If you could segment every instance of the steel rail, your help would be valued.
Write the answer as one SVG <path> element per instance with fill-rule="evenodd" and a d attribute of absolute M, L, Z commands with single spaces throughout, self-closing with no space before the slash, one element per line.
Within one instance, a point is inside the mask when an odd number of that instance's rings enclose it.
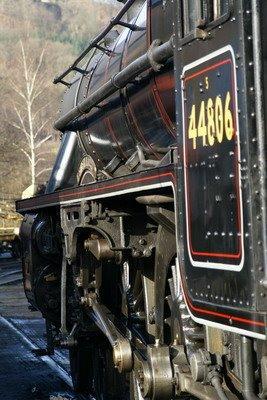
<path fill-rule="evenodd" d="M 159 40 L 154 41 L 146 53 L 138 58 L 118 73 L 111 77 L 107 82 L 94 92 L 87 98 L 55 122 L 54 127 L 55 129 L 63 131 L 67 129 L 69 124 L 79 117 L 91 111 L 95 107 L 108 97 L 117 91 L 124 88 L 128 83 L 132 81 L 145 71 L 152 67 L 153 69 L 158 70 L 162 64 L 164 64 L 173 54 L 173 35 L 168 41 L 161 45 Z"/>
<path fill-rule="evenodd" d="M 116 16 L 110 20 L 109 24 L 93 39 L 87 47 L 75 60 L 70 66 L 59 75 L 54 78 L 53 84 L 62 83 L 68 86 L 70 84 L 62 80 L 71 72 L 75 71 L 77 66 L 84 58 L 89 52 L 91 50 L 97 46 L 101 40 L 103 40 L 105 37 L 111 30 L 115 25 L 126 25 L 122 22 L 121 24 L 121 19 L 126 13 L 136 0 L 128 0 Z M 133 30 L 135 30 L 138 28 L 135 26 L 133 26 Z M 132 24 L 128 24 L 127 23 L 128 27 Z"/>

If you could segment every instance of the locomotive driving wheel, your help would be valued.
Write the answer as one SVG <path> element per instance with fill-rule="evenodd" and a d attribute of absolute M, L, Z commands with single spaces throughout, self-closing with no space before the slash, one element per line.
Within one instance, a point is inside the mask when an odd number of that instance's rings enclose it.
<path fill-rule="evenodd" d="M 127 376 L 118 372 L 114 367 L 113 354 L 110 344 L 105 336 L 95 324 L 89 307 L 85 307 L 83 315 L 83 323 L 86 328 L 80 331 L 77 340 L 77 345 L 69 350 L 71 372 L 74 389 L 79 393 L 92 396 L 96 400 L 129 400 L 129 385 Z M 83 288 L 80 280 L 81 274 L 76 278 L 78 297 L 88 295 L 89 291 L 93 296 L 97 297 L 99 303 L 107 305 L 112 313 L 116 314 L 120 306 L 119 279 L 119 267 L 115 265 L 108 265 L 100 263 L 89 254 L 83 253 L 80 248 L 80 265 L 90 267 L 81 269 L 82 273 L 87 276 L 87 284 Z M 111 287 L 113 288 L 111 297 Z"/>
<path fill-rule="evenodd" d="M 119 374 L 114 368 L 112 353 L 110 346 L 105 337 L 98 332 L 88 338 L 82 338 L 78 340 L 78 345 L 70 350 L 70 359 L 71 373 L 73 382 L 74 390 L 79 393 L 92 396 L 96 400 L 119 400 L 128 399 L 128 384 L 125 379 L 125 377 Z"/>
<path fill-rule="evenodd" d="M 107 339 L 98 327 L 92 322 L 88 329 L 77 338 L 77 346 L 71 348 L 69 352 L 72 378 L 75 391 L 84 394 L 93 396 L 97 400 L 144 400 L 134 371 L 127 373 L 119 373 L 114 366 L 114 362 L 112 348 Z M 110 263 L 101 265 L 94 262 L 95 268 L 91 269 L 90 274 L 90 287 L 94 286 L 99 303 L 106 305 L 111 313 L 115 316 L 128 331 L 135 332 L 137 337 L 132 344 L 138 346 L 148 340 L 145 325 L 144 294 L 142 282 L 142 273 L 137 265 L 133 265 L 133 271 L 130 284 L 126 282 L 125 273 L 125 269 L 121 272 L 120 267 Z M 90 310 L 84 313 L 84 320 L 90 321 Z M 85 263 L 87 255 L 82 256 L 82 262 Z M 92 265 L 92 258 L 87 264 Z"/>
<path fill-rule="evenodd" d="M 162 356 L 169 360 L 169 347 L 174 343 L 189 343 L 188 333 L 196 334 L 195 328 L 186 327 L 186 336 L 181 328 L 181 320 L 190 322 L 190 318 L 186 314 L 183 301 L 177 302 L 177 291 L 176 272 L 172 267 L 175 256 L 169 257 L 168 263 L 163 266 L 164 276 L 160 283 L 156 278 L 153 255 L 148 259 L 131 259 L 120 266 L 113 262 L 98 262 L 91 253 L 87 253 L 79 248 L 80 262 L 77 268 L 75 280 L 78 294 L 81 299 L 86 298 L 97 299 L 97 304 L 105 307 L 123 336 L 130 341 L 133 354 L 133 367 L 131 371 L 119 373 L 114 358 L 114 349 L 101 328 L 97 324 L 92 306 L 85 305 L 83 315 L 84 330 L 80 330 L 77 340 L 78 344 L 70 350 L 70 360 L 72 377 L 75 390 L 81 393 L 92 395 L 96 400 L 142 400 L 153 397 L 151 391 L 146 391 L 144 380 L 144 369 L 147 365 L 150 371 L 150 365 L 147 360 L 152 356 L 152 365 L 155 347 L 155 334 L 158 328 L 162 333 L 161 346 L 164 352 Z M 154 303 L 156 296 L 156 286 L 159 282 L 161 287 L 162 317 L 159 328 L 156 315 L 158 304 Z M 170 400 L 174 398 L 171 393 L 173 388 L 171 367 L 170 365 L 171 380 L 169 394 L 161 397 Z M 156 354 L 157 365 L 162 366 L 162 359 Z M 162 398 L 157 395 L 157 399 Z"/>

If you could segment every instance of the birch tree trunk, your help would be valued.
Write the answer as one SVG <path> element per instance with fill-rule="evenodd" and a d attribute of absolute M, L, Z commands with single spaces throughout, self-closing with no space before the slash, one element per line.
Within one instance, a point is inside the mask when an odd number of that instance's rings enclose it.
<path fill-rule="evenodd" d="M 19 60 L 21 67 L 21 75 L 16 82 L 14 79 L 10 80 L 10 84 L 14 92 L 18 99 L 13 101 L 13 107 L 15 116 L 14 120 L 9 120 L 10 124 L 24 135 L 23 146 L 17 146 L 26 158 L 29 166 L 29 170 L 30 180 L 32 188 L 36 189 L 36 178 L 52 168 L 43 168 L 38 172 L 39 164 L 46 160 L 40 156 L 44 153 L 40 151 L 42 145 L 52 138 L 51 134 L 45 133 L 45 128 L 50 119 L 48 118 L 41 120 L 40 115 L 45 109 L 47 105 L 40 100 L 45 91 L 47 84 L 42 76 L 41 71 L 43 64 L 45 51 L 44 47 L 37 55 L 29 51 L 26 51 L 25 46 L 20 40 L 20 55 Z"/>

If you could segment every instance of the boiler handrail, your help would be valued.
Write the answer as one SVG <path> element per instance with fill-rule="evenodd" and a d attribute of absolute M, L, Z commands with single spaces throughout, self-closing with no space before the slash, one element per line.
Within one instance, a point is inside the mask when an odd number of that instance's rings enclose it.
<path fill-rule="evenodd" d="M 89 52 L 91 50 L 97 46 L 101 40 L 103 40 L 105 37 L 115 25 L 121 25 L 125 26 L 126 24 L 120 20 L 126 13 L 130 8 L 136 0 L 128 0 L 123 7 L 115 17 L 111 19 L 108 25 L 91 41 L 87 47 L 75 60 L 70 66 L 59 75 L 54 78 L 53 82 L 54 84 L 61 83 L 65 84 L 65 85 L 69 86 L 69 83 L 63 80 L 69 73 L 76 70 L 77 66 L 84 58 Z M 126 25 L 134 30 L 137 28 L 135 25 L 128 24 Z"/>

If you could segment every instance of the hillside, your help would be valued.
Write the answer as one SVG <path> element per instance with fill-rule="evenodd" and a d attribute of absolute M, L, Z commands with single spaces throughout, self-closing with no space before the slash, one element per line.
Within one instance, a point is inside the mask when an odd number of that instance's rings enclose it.
<path fill-rule="evenodd" d="M 23 190 L 31 184 L 36 186 L 44 184 L 48 179 L 59 144 L 59 137 L 52 127 L 64 88 L 59 85 L 55 87 L 52 83 L 53 77 L 68 65 L 88 44 L 90 40 L 108 21 L 122 5 L 115 0 L 111 1 L 105 0 L 100 1 L 92 0 L 1 0 L 0 7 L 1 28 L 0 33 L 0 87 L 2 98 L 0 109 L 0 199 L 20 197 Z"/>

